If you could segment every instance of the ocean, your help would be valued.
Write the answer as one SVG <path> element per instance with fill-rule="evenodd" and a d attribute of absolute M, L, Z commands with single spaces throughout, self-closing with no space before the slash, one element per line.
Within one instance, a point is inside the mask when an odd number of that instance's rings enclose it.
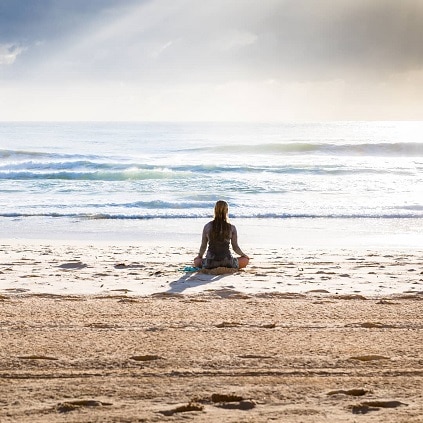
<path fill-rule="evenodd" d="M 307 245 L 307 234 L 317 227 L 323 232 L 336 228 L 341 235 L 345 227 L 349 237 L 383 233 L 385 242 L 389 236 L 406 244 L 421 245 L 423 221 L 423 122 L 339 122 L 270 124 L 152 123 L 4 123 L 0 124 L 0 228 L 3 238 L 99 238 L 112 239 L 117 238 L 138 240 L 143 237 L 169 240 L 175 227 L 189 226 L 189 230 L 179 229 L 179 238 L 187 233 L 193 235 L 212 215 L 215 201 L 221 198 L 229 202 L 231 219 L 242 223 L 243 228 L 254 227 L 268 239 L 275 235 L 272 228 L 277 228 L 278 240 L 286 234 L 295 239 L 296 234 L 301 234 L 303 243 Z"/>

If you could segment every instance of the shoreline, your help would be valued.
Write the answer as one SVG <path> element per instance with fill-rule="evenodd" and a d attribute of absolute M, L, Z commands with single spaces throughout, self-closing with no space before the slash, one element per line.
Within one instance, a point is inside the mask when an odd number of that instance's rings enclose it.
<path fill-rule="evenodd" d="M 312 248 L 354 248 L 417 249 L 421 247 L 423 240 L 423 219 L 419 218 L 249 218 L 231 218 L 231 222 L 237 226 L 240 245 L 250 249 L 291 247 Z M 94 219 L 62 218 L 54 217 L 0 218 L 0 226 L 3 243 L 73 243 L 113 245 L 135 244 L 162 245 L 166 248 L 190 247 L 195 249 L 199 247 L 202 228 L 212 217 L 207 218 L 186 218 L 182 219 L 164 218 L 138 219 Z"/>

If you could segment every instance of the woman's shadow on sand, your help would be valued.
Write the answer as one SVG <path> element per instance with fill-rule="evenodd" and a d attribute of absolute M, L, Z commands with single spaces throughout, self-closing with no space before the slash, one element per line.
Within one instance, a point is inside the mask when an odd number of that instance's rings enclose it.
<path fill-rule="evenodd" d="M 168 291 L 165 293 L 172 294 L 179 294 L 183 293 L 186 289 L 198 287 L 207 284 L 215 282 L 225 277 L 230 276 L 240 271 L 238 269 L 226 268 L 219 267 L 215 269 L 202 269 L 197 271 L 193 271 L 187 272 L 177 280 L 170 283 Z"/>

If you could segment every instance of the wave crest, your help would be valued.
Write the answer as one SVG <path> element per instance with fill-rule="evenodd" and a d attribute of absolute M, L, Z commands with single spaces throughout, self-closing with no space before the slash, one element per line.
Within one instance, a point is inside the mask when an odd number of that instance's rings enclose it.
<path fill-rule="evenodd" d="M 394 143 L 359 143 L 355 144 L 351 143 L 346 144 L 340 143 L 320 143 L 298 142 L 288 142 L 284 143 L 247 144 L 241 145 L 230 145 L 207 147 L 193 148 L 188 151 L 199 152 L 201 151 L 215 153 L 236 153 L 253 154 L 306 155 L 315 154 L 319 155 L 348 156 L 376 156 L 423 157 L 423 143 L 404 142 Z"/>

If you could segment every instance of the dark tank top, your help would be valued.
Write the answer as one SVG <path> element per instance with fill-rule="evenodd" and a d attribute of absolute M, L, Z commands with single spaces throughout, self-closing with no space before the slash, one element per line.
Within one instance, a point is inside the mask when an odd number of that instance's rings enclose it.
<path fill-rule="evenodd" d="M 215 240 L 210 240 L 209 242 L 208 255 L 209 256 L 215 260 L 222 260 L 226 258 L 230 258 L 231 257 L 230 248 L 229 249 L 230 243 L 230 239 L 221 241 Z"/>

